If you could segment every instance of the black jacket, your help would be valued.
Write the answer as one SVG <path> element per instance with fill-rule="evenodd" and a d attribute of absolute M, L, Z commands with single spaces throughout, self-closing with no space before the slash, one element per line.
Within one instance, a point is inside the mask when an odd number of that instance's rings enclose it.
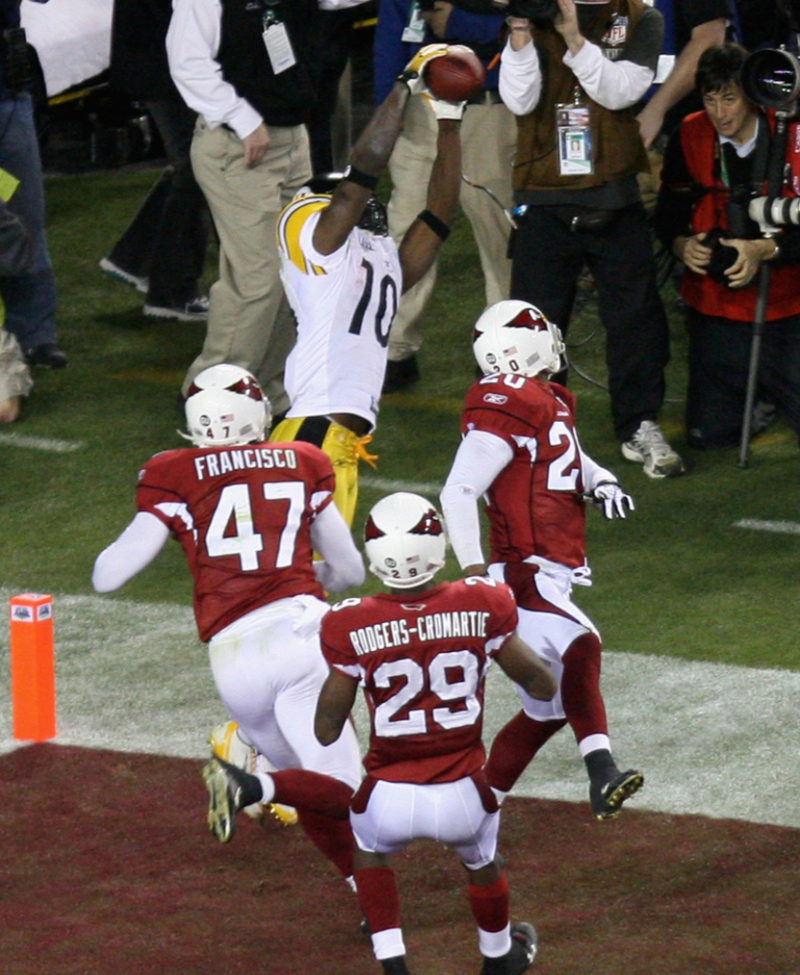
<path fill-rule="evenodd" d="M 166 51 L 166 37 L 172 13 L 172 0 L 115 0 L 112 23 L 110 73 L 110 81 L 113 87 L 135 99 L 144 100 L 181 100 L 170 75 Z"/>

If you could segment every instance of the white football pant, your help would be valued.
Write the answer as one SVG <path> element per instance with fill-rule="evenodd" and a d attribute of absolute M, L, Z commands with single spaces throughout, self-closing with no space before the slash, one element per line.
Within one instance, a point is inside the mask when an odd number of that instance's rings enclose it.
<path fill-rule="evenodd" d="M 308 594 L 275 601 L 246 615 L 213 637 L 209 644 L 209 661 L 218 692 L 232 719 L 237 722 L 245 738 L 278 769 L 301 768 L 332 776 L 355 789 L 362 779 L 360 749 L 352 724 L 347 722 L 338 741 L 323 747 L 314 736 L 314 717 L 319 693 L 329 671 L 319 645 L 320 622 L 329 605 Z"/>
<path fill-rule="evenodd" d="M 414 839 L 428 839 L 440 842 L 455 852 L 468 868 L 475 870 L 487 865 L 495 859 L 500 818 L 499 811 L 487 814 L 472 778 L 465 778 L 454 782 L 423 785 L 378 781 L 372 791 L 365 812 L 358 814 L 351 811 L 350 820 L 358 847 L 367 852 L 389 854 L 401 851 Z"/>

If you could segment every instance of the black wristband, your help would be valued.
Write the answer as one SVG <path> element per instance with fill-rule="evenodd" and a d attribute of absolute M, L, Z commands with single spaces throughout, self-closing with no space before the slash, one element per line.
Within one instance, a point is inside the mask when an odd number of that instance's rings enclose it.
<path fill-rule="evenodd" d="M 373 191 L 377 188 L 379 177 L 362 172 L 349 164 L 344 173 L 344 179 L 355 183 L 356 184 Z"/>
<path fill-rule="evenodd" d="M 417 219 L 423 221 L 444 243 L 450 234 L 450 229 L 445 223 L 429 210 L 425 209 L 418 214 Z"/>

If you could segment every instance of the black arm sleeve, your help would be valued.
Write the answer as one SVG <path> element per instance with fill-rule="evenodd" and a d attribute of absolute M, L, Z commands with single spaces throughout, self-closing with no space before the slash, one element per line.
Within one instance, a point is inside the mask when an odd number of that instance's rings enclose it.
<path fill-rule="evenodd" d="M 624 59 L 648 68 L 654 71 L 657 69 L 658 59 L 661 52 L 664 34 L 664 22 L 663 17 L 659 11 L 653 7 L 645 7 L 635 32 L 629 43 L 625 44 Z"/>

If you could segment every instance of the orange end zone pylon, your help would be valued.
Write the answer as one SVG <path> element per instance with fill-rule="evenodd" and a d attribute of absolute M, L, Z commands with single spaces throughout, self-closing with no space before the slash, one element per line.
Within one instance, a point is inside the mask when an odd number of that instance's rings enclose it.
<path fill-rule="evenodd" d="M 52 595 L 25 593 L 10 599 L 10 636 L 11 682 L 13 717 L 13 735 L 15 739 L 39 742 L 48 740 L 56 736 L 55 662 Z"/>

